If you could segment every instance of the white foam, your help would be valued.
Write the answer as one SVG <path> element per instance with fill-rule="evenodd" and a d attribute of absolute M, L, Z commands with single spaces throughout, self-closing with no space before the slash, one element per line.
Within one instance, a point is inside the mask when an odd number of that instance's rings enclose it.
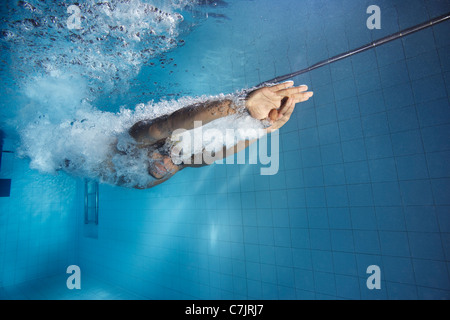
<path fill-rule="evenodd" d="M 70 15 L 66 9 L 73 3 L 63 3 L 58 0 L 41 1 L 37 0 L 19 1 L 17 7 L 12 5 L 10 15 L 19 17 L 6 22 L 1 40 L 9 42 L 9 46 L 17 73 L 32 74 L 37 70 L 48 73 L 58 70 L 62 70 L 87 77 L 91 83 L 112 89 L 118 84 L 126 89 L 127 80 L 137 75 L 142 65 L 152 58 L 177 46 L 180 35 L 193 24 L 185 21 L 181 13 L 183 9 L 195 6 L 196 1 L 188 0 L 154 0 L 150 2 L 141 0 L 112 0 L 108 1 L 88 0 L 75 5 L 80 9 L 80 29 L 69 28 L 68 22 Z"/>

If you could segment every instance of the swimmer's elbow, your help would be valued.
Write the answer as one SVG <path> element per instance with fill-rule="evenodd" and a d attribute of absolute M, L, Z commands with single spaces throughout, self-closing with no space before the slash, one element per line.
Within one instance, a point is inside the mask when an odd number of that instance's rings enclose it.
<path fill-rule="evenodd" d="M 145 134 L 146 128 L 148 131 L 148 125 L 149 127 L 148 121 L 143 120 L 136 123 L 130 128 L 128 132 L 130 136 L 134 138 L 137 141 L 141 140 L 142 138 Z"/>
<path fill-rule="evenodd" d="M 159 135 L 157 128 L 149 121 L 145 120 L 143 120 L 136 123 L 130 128 L 128 132 L 129 134 L 136 142 L 146 144 L 152 144 L 159 140 L 157 136 Z"/>

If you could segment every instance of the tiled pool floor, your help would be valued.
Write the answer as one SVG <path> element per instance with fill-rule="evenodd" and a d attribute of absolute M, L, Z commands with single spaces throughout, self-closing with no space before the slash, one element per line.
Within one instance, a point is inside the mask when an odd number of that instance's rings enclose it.
<path fill-rule="evenodd" d="M 13 286 L 8 286 L 0 288 L 0 300 L 141 300 L 145 298 L 118 287 L 94 278 L 88 278 L 83 276 L 81 284 L 81 289 L 68 289 L 66 285 L 67 275 L 59 275 L 51 277 L 36 280 L 27 282 Z"/>

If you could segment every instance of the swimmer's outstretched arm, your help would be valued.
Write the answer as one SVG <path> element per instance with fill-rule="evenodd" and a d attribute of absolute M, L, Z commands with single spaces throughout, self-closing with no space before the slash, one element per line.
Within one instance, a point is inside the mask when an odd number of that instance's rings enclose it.
<path fill-rule="evenodd" d="M 252 144 L 258 140 L 256 138 L 251 140 L 242 140 L 235 144 L 234 146 L 227 148 L 225 146 L 214 154 L 204 153 L 206 152 L 192 156 L 191 160 L 191 164 L 184 164 L 180 166 L 180 169 L 187 167 L 200 167 L 205 166 L 211 164 L 212 161 L 204 161 L 207 160 L 211 160 L 208 158 L 205 159 L 205 155 L 211 157 L 214 161 L 223 159 L 234 154 L 239 152 L 247 148 Z M 286 124 L 289 120 L 295 108 L 296 103 L 294 98 L 291 97 L 284 101 L 281 107 L 277 110 L 278 116 L 276 120 L 271 120 L 271 126 L 266 129 L 267 133 L 273 132 L 277 130 Z M 200 158 L 201 162 L 197 160 L 195 161 L 197 157 Z"/>
<path fill-rule="evenodd" d="M 201 121 L 203 126 L 204 125 L 214 120 L 236 113 L 237 109 L 232 100 L 228 99 L 221 99 L 192 105 L 178 110 L 171 114 L 149 121 L 141 121 L 132 126 L 129 132 L 134 139 L 141 144 L 148 145 L 167 138 L 177 129 L 182 129 L 189 130 L 194 128 L 194 121 Z M 287 81 L 276 85 L 260 88 L 249 93 L 245 101 L 245 107 L 253 118 L 260 120 L 266 119 L 270 116 L 273 122 L 277 121 L 281 116 L 280 111 L 287 98 L 291 98 L 294 104 L 300 102 L 308 100 L 313 94 L 312 92 L 307 92 L 308 86 L 291 87 L 295 84 L 291 81 Z"/>
<path fill-rule="evenodd" d="M 180 165 L 180 169 L 188 167 L 192 167 L 194 168 L 206 166 L 211 164 L 216 161 L 232 155 L 241 151 L 245 149 L 258 140 L 256 138 L 251 140 L 244 140 L 240 141 L 232 147 L 228 148 L 224 147 L 220 150 L 212 154 L 205 154 L 205 152 L 198 154 L 192 156 L 191 160 L 191 164 L 184 164 Z M 207 160 L 206 156 L 212 157 L 214 161 L 204 161 Z M 199 161 L 195 161 L 197 157 L 199 157 Z"/>
<path fill-rule="evenodd" d="M 173 131 L 182 128 L 186 130 L 194 129 L 194 121 L 201 121 L 203 126 L 204 125 L 216 119 L 233 114 L 237 112 L 233 105 L 231 100 L 223 99 L 225 100 L 209 101 L 204 103 L 200 103 L 188 106 L 178 110 L 169 115 L 165 115 L 154 120 L 146 121 L 146 120 L 137 122 L 129 131 L 130 135 L 138 142 L 147 145 L 152 144 L 158 141 L 165 139 L 171 135 Z"/>

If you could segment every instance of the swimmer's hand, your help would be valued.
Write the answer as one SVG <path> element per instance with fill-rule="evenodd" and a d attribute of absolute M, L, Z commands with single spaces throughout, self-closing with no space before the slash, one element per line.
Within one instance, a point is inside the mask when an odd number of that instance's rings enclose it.
<path fill-rule="evenodd" d="M 290 118 L 290 117 L 294 110 L 296 102 L 295 98 L 291 97 L 287 99 L 283 100 L 283 104 L 279 110 L 277 110 L 277 115 L 276 119 L 270 119 L 271 126 L 266 129 L 267 133 L 269 133 L 273 132 L 277 130 L 286 124 Z"/>
<path fill-rule="evenodd" d="M 313 95 L 313 92 L 307 92 L 308 88 L 306 85 L 295 87 L 293 87 L 294 83 L 293 81 L 288 81 L 269 87 L 264 87 L 251 92 L 248 96 L 246 102 L 246 107 L 253 118 L 261 120 L 270 118 L 274 123 L 283 116 L 281 113 L 281 109 L 287 98 L 291 98 L 293 104 L 306 101 Z"/>

